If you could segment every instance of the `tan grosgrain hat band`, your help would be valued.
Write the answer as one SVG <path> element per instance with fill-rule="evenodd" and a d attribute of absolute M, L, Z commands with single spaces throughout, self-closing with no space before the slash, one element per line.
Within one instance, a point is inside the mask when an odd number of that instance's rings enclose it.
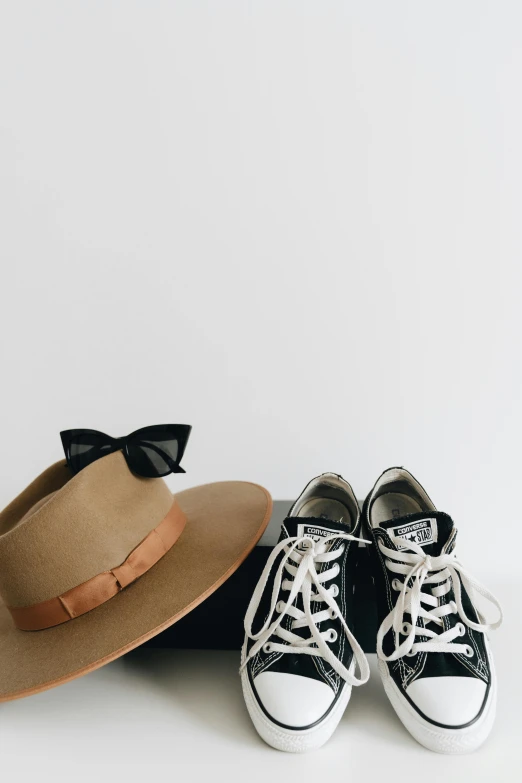
<path fill-rule="evenodd" d="M 159 524 L 135 547 L 122 564 L 99 574 L 69 590 L 61 595 L 33 605 L 21 607 L 8 607 L 16 626 L 22 630 L 33 631 L 45 629 L 61 624 L 86 613 L 106 602 L 149 570 L 168 552 L 181 535 L 186 523 L 186 517 L 175 500 L 168 513 Z"/>

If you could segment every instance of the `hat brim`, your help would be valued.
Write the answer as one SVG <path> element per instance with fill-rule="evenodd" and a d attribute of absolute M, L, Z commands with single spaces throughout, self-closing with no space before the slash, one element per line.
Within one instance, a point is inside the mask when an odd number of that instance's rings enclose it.
<path fill-rule="evenodd" d="M 176 494 L 176 499 L 187 518 L 187 524 L 180 538 L 152 569 L 107 602 L 90 612 L 58 626 L 40 631 L 22 631 L 15 627 L 9 611 L 0 602 L 0 702 L 35 694 L 81 676 L 114 660 L 156 635 L 183 617 L 217 589 L 241 564 L 260 538 L 270 519 L 272 504 L 271 497 L 263 487 L 246 482 L 219 482 L 198 487 Z"/>

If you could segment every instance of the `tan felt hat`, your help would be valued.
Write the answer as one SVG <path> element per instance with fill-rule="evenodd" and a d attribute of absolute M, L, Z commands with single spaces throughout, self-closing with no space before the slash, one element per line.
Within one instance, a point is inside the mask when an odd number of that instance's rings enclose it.
<path fill-rule="evenodd" d="M 144 479 L 131 473 L 121 452 L 116 452 L 91 464 L 73 477 L 65 463 L 56 463 L 41 474 L 0 515 L 0 702 L 37 693 L 92 671 L 131 650 L 179 620 L 212 593 L 234 572 L 259 540 L 270 518 L 272 502 L 267 490 L 253 483 L 233 481 L 207 484 L 172 495 L 163 479 Z"/>

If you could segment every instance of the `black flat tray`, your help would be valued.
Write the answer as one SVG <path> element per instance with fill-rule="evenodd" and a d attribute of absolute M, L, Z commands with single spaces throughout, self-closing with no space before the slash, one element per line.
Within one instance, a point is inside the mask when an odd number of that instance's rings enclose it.
<path fill-rule="evenodd" d="M 191 612 L 171 627 L 147 642 L 144 646 L 159 648 L 209 649 L 240 649 L 244 639 L 243 622 L 250 599 L 271 551 L 272 547 L 258 545 L 233 575 L 214 593 Z M 354 579 L 354 587 L 356 598 L 355 634 L 365 653 L 375 652 L 377 628 L 373 580 L 371 574 L 368 547 L 360 546 L 357 550 L 357 558 Z"/>

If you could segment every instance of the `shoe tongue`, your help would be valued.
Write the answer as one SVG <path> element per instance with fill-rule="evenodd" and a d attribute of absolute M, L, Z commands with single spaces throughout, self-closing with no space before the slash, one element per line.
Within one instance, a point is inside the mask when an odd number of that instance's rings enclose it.
<path fill-rule="evenodd" d="M 321 517 L 287 517 L 284 522 L 279 540 L 289 537 L 305 537 L 317 541 L 340 532 L 345 534 L 350 532 L 349 526 L 340 521 L 336 521 Z"/>
<path fill-rule="evenodd" d="M 380 523 L 380 528 L 386 530 L 398 550 L 407 550 L 404 546 L 396 543 L 396 539 L 400 538 L 413 542 L 422 548 L 428 556 L 436 556 L 440 555 L 444 547 L 451 537 L 455 529 L 453 521 L 450 516 L 443 512 L 434 511 L 432 512 L 420 512 L 399 517 Z"/>

